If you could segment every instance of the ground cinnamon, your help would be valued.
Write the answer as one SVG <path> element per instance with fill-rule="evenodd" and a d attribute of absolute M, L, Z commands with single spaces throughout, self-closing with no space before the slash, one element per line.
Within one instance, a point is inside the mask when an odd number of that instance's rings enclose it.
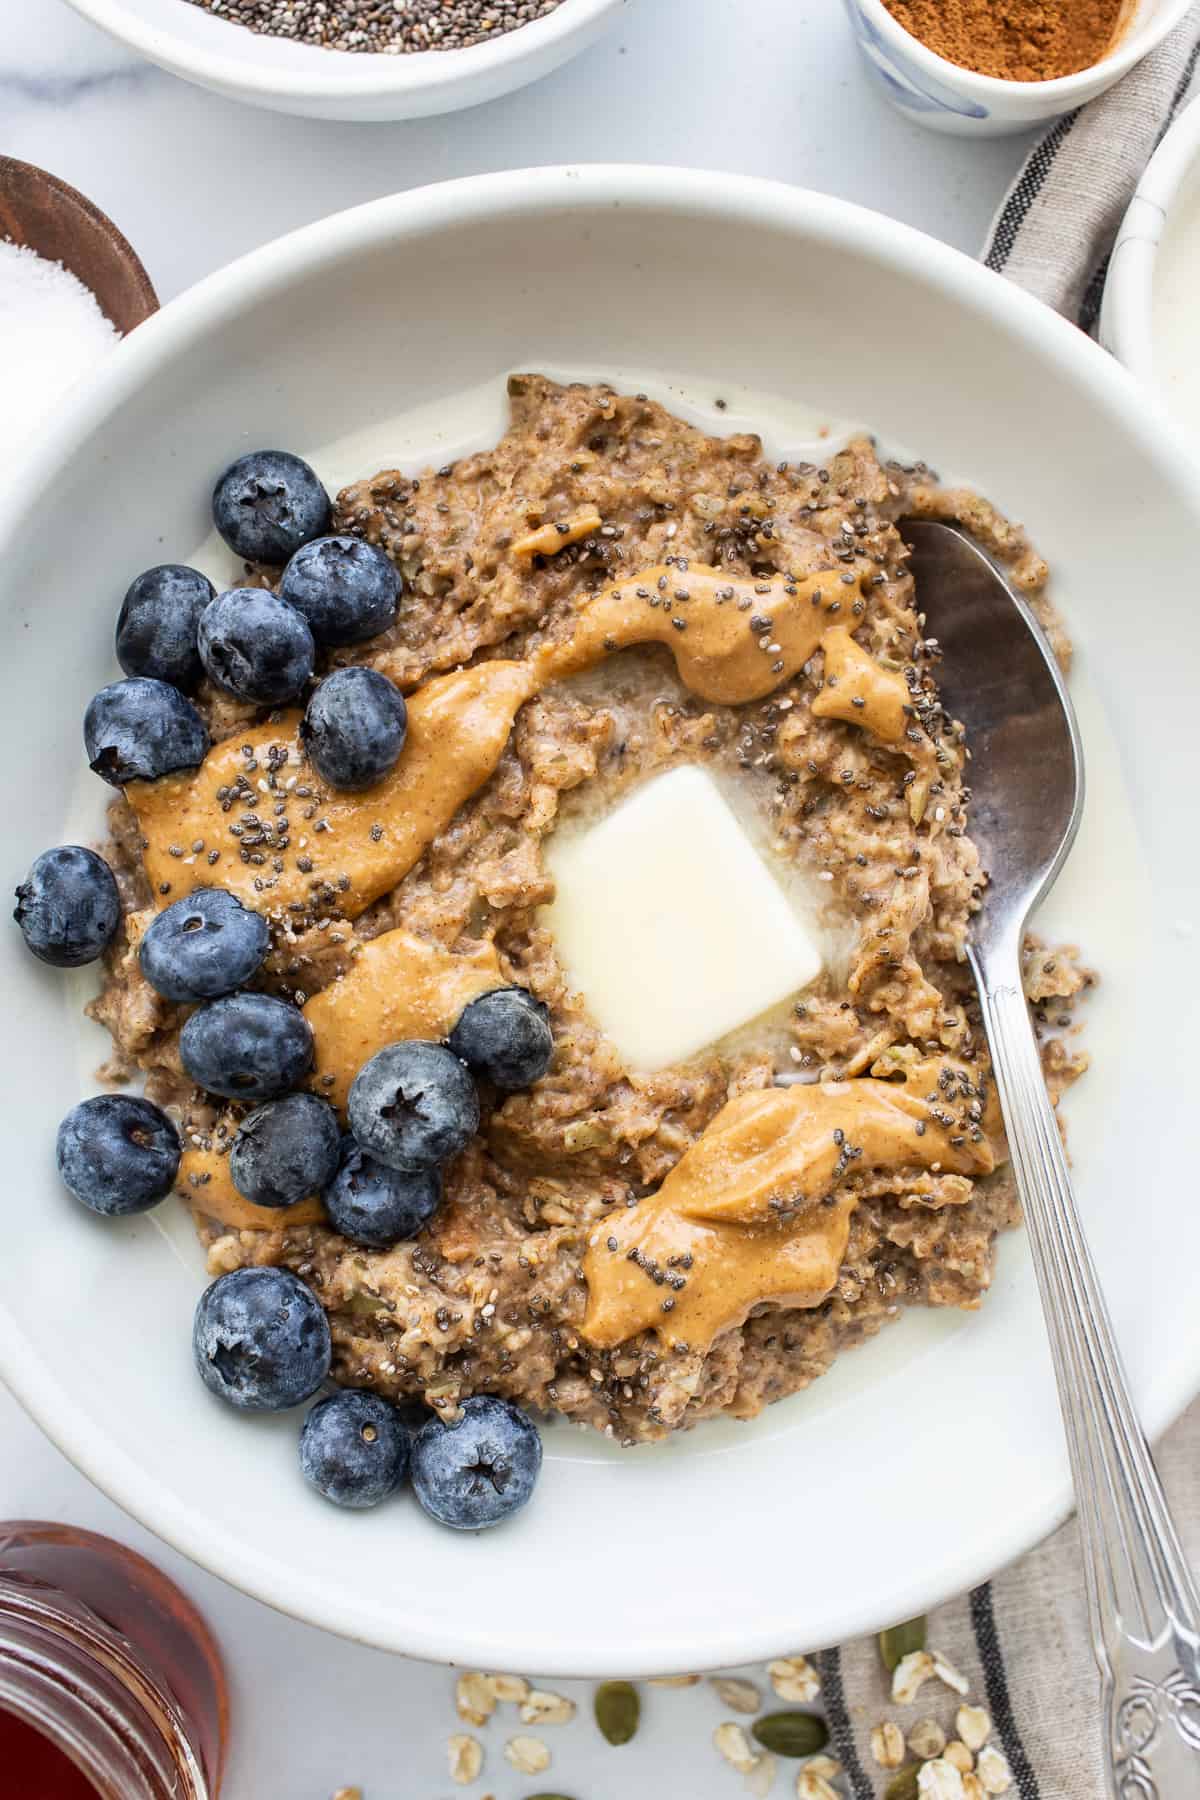
<path fill-rule="evenodd" d="M 1099 61 L 1123 30 L 1132 9 L 1128 0 L 883 0 L 896 21 L 937 54 L 961 66 L 983 74 L 1016 81 L 1043 81 L 1080 71 Z"/>

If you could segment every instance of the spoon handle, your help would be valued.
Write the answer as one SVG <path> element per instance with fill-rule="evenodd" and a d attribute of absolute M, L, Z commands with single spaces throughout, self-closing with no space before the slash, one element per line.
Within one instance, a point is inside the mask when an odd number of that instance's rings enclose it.
<path fill-rule="evenodd" d="M 1109 1792 L 1117 1800 L 1168 1800 L 1200 1795 L 1200 1595 L 1183 1551 L 1151 1454 L 1138 1422 L 1107 1309 L 1077 1213 L 1064 1151 L 1011 945 L 997 948 L 994 982 L 986 949 L 972 956 L 1018 1190 L 1023 1205 L 1049 1336 L 1074 1479 L 1094 1651 L 1102 1680 Z"/>

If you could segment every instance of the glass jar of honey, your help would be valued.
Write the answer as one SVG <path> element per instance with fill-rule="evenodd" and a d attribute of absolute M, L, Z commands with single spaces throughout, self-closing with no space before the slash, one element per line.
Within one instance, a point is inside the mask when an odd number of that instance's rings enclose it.
<path fill-rule="evenodd" d="M 3 1794 L 32 1800 L 217 1800 L 224 1763 L 228 1716 L 225 1678 L 216 1644 L 198 1611 L 173 1583 L 144 1558 L 110 1539 L 70 1527 L 40 1522 L 0 1522 L 0 1766 Z"/>

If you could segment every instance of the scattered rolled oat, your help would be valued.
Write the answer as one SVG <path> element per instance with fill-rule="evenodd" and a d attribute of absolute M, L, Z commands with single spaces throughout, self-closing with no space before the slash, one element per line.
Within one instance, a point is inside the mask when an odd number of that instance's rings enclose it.
<path fill-rule="evenodd" d="M 465 1672 L 457 1678 L 455 1693 L 456 1708 L 459 1718 L 466 1723 L 476 1726 L 483 1726 L 494 1713 L 496 1699 L 489 1677 L 479 1672 Z"/>
<path fill-rule="evenodd" d="M 363 1790 L 358 1786 L 340 1788 L 332 1797 L 332 1800 L 363 1800 Z"/>
<path fill-rule="evenodd" d="M 986 1800 L 985 1791 L 976 1773 L 969 1773 L 963 1776 L 963 1788 L 964 1800 Z"/>
<path fill-rule="evenodd" d="M 496 1701 L 519 1703 L 525 1699 L 531 1689 L 528 1681 L 521 1677 L 509 1675 L 493 1675 L 486 1678 Z"/>
<path fill-rule="evenodd" d="M 984 1792 L 989 1795 L 999 1795 L 1007 1792 L 1012 1784 L 1012 1774 L 1006 1758 L 996 1746 L 988 1745 L 980 1750 L 976 1763 L 976 1772 Z"/>
<path fill-rule="evenodd" d="M 917 1651 L 904 1656 L 897 1665 L 892 1677 L 892 1699 L 896 1704 L 905 1705 L 912 1703 L 923 1685 L 934 1674 L 934 1658 L 926 1651 Z"/>
<path fill-rule="evenodd" d="M 935 1651 L 931 1653 L 933 1664 L 933 1672 L 942 1683 L 964 1698 L 968 1692 L 969 1684 L 966 1677 L 940 1653 Z"/>
<path fill-rule="evenodd" d="M 873 1757 L 879 1766 L 889 1769 L 899 1768 L 904 1760 L 905 1750 L 904 1737 L 898 1726 L 893 1721 L 884 1721 L 877 1725 L 870 1734 L 870 1746 Z"/>
<path fill-rule="evenodd" d="M 701 1679 L 700 1674 L 684 1674 L 649 1679 L 648 1685 L 661 1688 L 687 1688 L 698 1684 Z"/>
<path fill-rule="evenodd" d="M 736 1711 L 747 1714 L 753 1714 L 761 1710 L 762 1700 L 759 1689 L 750 1681 L 736 1678 L 712 1677 L 712 1685 L 722 1703 Z"/>
<path fill-rule="evenodd" d="M 504 1755 L 514 1769 L 523 1775 L 535 1775 L 543 1772 L 550 1766 L 551 1754 L 547 1746 L 539 1739 L 529 1736 L 519 1735 L 508 1740 L 504 1747 Z"/>
<path fill-rule="evenodd" d="M 788 1658 L 774 1660 L 768 1664 L 768 1674 L 775 1692 L 781 1699 L 802 1703 L 811 1703 L 819 1697 L 821 1690 L 819 1677 L 809 1660 L 804 1655 L 795 1655 Z"/>
<path fill-rule="evenodd" d="M 962 1774 L 954 1765 L 943 1758 L 934 1758 L 921 1765 L 917 1778 L 918 1794 L 930 1800 L 962 1800 L 963 1794 Z"/>
<path fill-rule="evenodd" d="M 732 1722 L 724 1722 L 713 1731 L 713 1743 L 718 1752 L 734 1769 L 743 1774 L 751 1773 L 759 1760 L 752 1748 L 743 1728 Z"/>
<path fill-rule="evenodd" d="M 522 1723 L 533 1725 L 553 1725 L 569 1723 L 576 1713 L 575 1702 L 564 1696 L 546 1691 L 532 1689 L 520 1704 L 519 1715 Z"/>
<path fill-rule="evenodd" d="M 748 1791 L 756 1800 L 764 1800 L 773 1786 L 777 1770 L 776 1758 L 768 1752 L 761 1752 L 756 1757 L 754 1766 L 745 1776 L 745 1784 Z"/>
<path fill-rule="evenodd" d="M 841 1772 L 841 1765 L 835 1759 L 825 1756 L 816 1756 L 804 1763 L 797 1774 L 796 1787 L 797 1800 L 841 1800 L 832 1783 Z"/>
<path fill-rule="evenodd" d="M 932 1717 L 919 1720 L 908 1733 L 908 1746 L 912 1753 L 920 1759 L 925 1760 L 940 1756 L 946 1744 L 946 1736 L 940 1725 Z"/>
<path fill-rule="evenodd" d="M 956 1714 L 955 1724 L 959 1737 L 970 1751 L 976 1752 L 986 1743 L 991 1733 L 992 1723 L 986 1711 L 982 1708 L 970 1705 L 964 1705 L 959 1708 Z"/>
<path fill-rule="evenodd" d="M 478 1740 L 468 1734 L 452 1734 L 448 1740 L 449 1777 L 458 1785 L 468 1785 L 478 1779 L 483 1763 L 483 1749 Z"/>
<path fill-rule="evenodd" d="M 974 1769 L 974 1758 L 969 1748 L 960 1740 L 954 1740 L 947 1744 L 943 1753 L 945 1760 L 951 1763 L 963 1774 L 970 1772 Z"/>

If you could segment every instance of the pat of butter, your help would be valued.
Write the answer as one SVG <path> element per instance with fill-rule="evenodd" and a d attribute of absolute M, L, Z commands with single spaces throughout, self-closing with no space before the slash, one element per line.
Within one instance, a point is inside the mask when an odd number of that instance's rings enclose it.
<path fill-rule="evenodd" d="M 552 932 L 569 984 L 581 994 L 594 1020 L 632 1068 L 650 1071 L 685 1059 L 812 982 L 822 967 L 820 951 L 712 779 L 699 768 L 685 766 L 654 779 L 592 829 L 550 840 L 545 857 L 558 892 L 542 916 Z"/>

